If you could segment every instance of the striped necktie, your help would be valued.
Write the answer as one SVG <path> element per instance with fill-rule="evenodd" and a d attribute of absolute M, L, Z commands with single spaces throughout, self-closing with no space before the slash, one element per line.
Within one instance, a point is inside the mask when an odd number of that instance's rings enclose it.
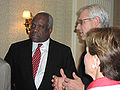
<path fill-rule="evenodd" d="M 42 45 L 43 44 L 38 44 L 38 47 L 37 47 L 35 52 L 32 58 L 32 64 L 33 70 L 33 74 L 34 80 L 38 69 L 41 57 L 41 53 L 40 48 Z"/>

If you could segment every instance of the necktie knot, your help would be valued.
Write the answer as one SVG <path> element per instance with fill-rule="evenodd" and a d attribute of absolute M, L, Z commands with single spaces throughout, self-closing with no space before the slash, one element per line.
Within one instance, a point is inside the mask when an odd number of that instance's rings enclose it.
<path fill-rule="evenodd" d="M 43 44 L 38 44 L 38 47 L 41 47 L 42 45 Z"/>

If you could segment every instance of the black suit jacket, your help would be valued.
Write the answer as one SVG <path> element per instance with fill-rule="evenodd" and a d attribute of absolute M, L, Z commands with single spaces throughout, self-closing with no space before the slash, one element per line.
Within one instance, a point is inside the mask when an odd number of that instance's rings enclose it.
<path fill-rule="evenodd" d="M 6 61 L 10 64 L 12 72 L 12 90 L 36 90 L 36 89 L 33 77 L 32 66 L 32 43 L 31 39 L 30 39 L 23 41 L 12 44 L 5 58 Z M 72 78 L 72 72 L 76 72 L 76 70 L 73 58 L 71 51 L 69 47 L 52 40 L 51 38 L 50 40 L 49 49 L 48 54 L 46 67 L 42 82 L 38 90 L 53 90 L 52 84 L 51 80 L 53 75 L 56 75 L 60 76 L 60 75 L 59 71 L 61 67 L 62 68 L 65 70 L 65 74 L 69 77 Z"/>

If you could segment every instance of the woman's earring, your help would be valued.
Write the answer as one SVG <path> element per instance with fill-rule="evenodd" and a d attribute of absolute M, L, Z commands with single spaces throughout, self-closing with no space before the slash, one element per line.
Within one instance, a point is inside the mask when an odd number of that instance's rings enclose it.
<path fill-rule="evenodd" d="M 93 63 L 91 67 L 93 68 L 91 69 L 93 69 L 97 68 L 96 67 L 95 63 L 94 65 Z"/>

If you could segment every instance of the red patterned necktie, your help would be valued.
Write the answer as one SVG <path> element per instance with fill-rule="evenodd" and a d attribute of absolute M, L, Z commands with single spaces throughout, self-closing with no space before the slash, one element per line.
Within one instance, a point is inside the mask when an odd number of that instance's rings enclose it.
<path fill-rule="evenodd" d="M 38 44 L 38 47 L 37 47 L 35 52 L 32 58 L 32 62 L 33 70 L 33 74 L 34 80 L 38 69 L 41 57 L 41 53 L 40 48 L 42 44 Z"/>

